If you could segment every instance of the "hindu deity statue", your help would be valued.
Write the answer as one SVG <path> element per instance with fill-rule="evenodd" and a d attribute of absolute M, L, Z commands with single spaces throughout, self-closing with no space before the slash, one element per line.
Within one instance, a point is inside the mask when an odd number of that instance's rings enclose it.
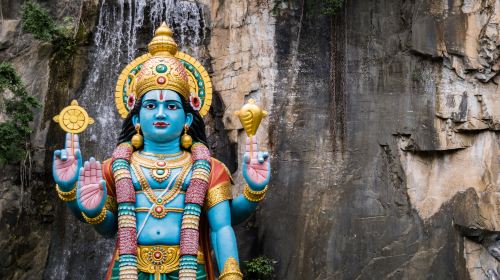
<path fill-rule="evenodd" d="M 202 116 L 208 112 L 212 96 L 212 86 L 207 72 L 196 59 L 179 51 L 172 32 L 165 23 L 157 29 L 154 37 L 148 46 L 148 53 L 137 58 L 124 68 L 116 85 L 115 100 L 120 114 L 124 119 L 118 141 L 111 158 L 100 162 L 92 157 L 83 163 L 77 133 L 67 133 L 65 148 L 54 152 L 53 174 L 59 196 L 80 220 L 94 226 L 96 230 L 104 236 L 117 235 L 117 245 L 106 279 L 148 279 L 155 280 L 180 279 L 184 280 L 205 279 L 242 279 L 235 235 L 232 226 L 246 219 L 254 210 L 265 195 L 270 177 L 270 166 L 267 152 L 260 151 L 254 138 L 248 138 L 241 170 L 246 183 L 243 195 L 233 198 L 231 189 L 232 181 L 230 173 L 223 163 L 212 157 L 206 143 L 205 125 Z M 78 113 L 78 104 L 74 101 L 73 108 L 57 118 L 61 125 L 75 129 L 89 120 L 87 113 Z M 241 119 L 252 122 L 252 117 L 259 118 L 259 112 L 242 112 Z"/>

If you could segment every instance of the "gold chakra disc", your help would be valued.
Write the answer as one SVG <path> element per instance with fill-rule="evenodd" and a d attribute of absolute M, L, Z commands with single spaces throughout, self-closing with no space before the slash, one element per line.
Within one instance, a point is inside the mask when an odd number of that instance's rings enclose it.
<path fill-rule="evenodd" d="M 70 106 L 65 107 L 59 114 L 53 117 L 53 120 L 58 123 L 63 130 L 69 133 L 76 134 L 83 132 L 87 128 L 89 124 L 93 124 L 94 120 L 89 116 L 85 109 L 79 106 L 77 101 L 73 100 Z"/>

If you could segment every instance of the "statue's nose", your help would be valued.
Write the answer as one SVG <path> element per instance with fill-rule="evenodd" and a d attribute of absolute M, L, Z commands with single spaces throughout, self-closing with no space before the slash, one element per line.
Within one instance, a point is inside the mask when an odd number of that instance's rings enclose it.
<path fill-rule="evenodd" d="M 162 105 L 160 105 L 158 109 L 159 109 L 157 115 L 156 113 L 156 118 L 159 119 L 164 119 L 166 118 L 164 106 Z"/>

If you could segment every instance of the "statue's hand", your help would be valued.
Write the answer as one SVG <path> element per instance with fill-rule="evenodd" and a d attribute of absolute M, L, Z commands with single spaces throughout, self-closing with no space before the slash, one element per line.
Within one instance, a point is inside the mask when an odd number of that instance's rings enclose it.
<path fill-rule="evenodd" d="M 250 143 L 250 138 L 247 137 L 246 142 L 246 151 L 243 160 L 243 176 L 245 180 L 249 186 L 252 190 L 259 191 L 265 188 L 265 186 L 269 183 L 271 171 L 269 159 L 269 153 L 266 151 L 259 151 L 256 138 L 252 136 L 252 143 Z"/>
<path fill-rule="evenodd" d="M 95 217 L 100 213 L 106 201 L 107 192 L 106 191 L 106 183 L 103 179 L 102 174 L 101 163 L 93 158 L 90 158 L 90 160 L 85 162 L 84 167 L 80 168 L 80 174 L 77 192 L 77 201 L 81 211 L 90 217 Z"/>
<path fill-rule="evenodd" d="M 53 163 L 53 175 L 55 182 L 59 185 L 60 189 L 64 191 L 68 191 L 72 189 L 74 185 L 78 178 L 78 171 L 82 165 L 82 161 L 78 137 L 79 136 L 75 134 L 67 133 L 66 135 L 65 148 L 54 152 Z"/>

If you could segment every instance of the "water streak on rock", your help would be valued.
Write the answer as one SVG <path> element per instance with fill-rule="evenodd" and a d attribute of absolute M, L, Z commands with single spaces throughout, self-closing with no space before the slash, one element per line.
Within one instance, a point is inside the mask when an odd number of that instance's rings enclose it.
<path fill-rule="evenodd" d="M 182 49 L 195 56 L 200 53 L 199 49 L 204 37 L 204 23 L 198 4 L 188 1 L 156 0 L 151 1 L 141 0 L 120 0 L 116 1 L 104 0 L 101 3 L 99 18 L 95 34 L 91 57 L 91 65 L 88 76 L 84 85 L 77 97 L 81 103 L 98 122 L 81 136 L 89 141 L 82 144 L 87 155 L 97 155 L 102 160 L 110 154 L 116 141 L 121 123 L 114 104 L 114 93 L 117 77 L 125 65 L 139 55 L 145 52 L 146 40 L 150 39 L 150 35 L 142 35 L 145 31 L 152 35 L 155 28 L 165 21 L 173 28 L 178 44 Z"/>

